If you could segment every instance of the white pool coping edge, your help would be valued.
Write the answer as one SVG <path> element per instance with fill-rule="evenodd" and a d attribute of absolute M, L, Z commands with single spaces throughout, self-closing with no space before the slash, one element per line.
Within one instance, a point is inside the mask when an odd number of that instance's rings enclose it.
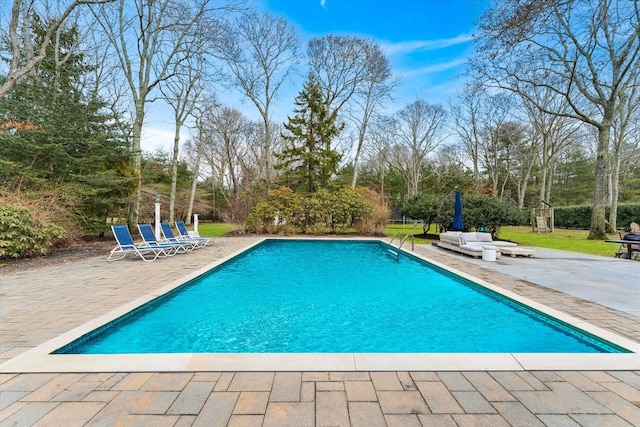
<path fill-rule="evenodd" d="M 223 263 L 268 240 L 292 238 L 264 238 L 244 248 L 218 260 L 155 291 L 132 301 L 21 354 L 0 365 L 0 373 L 134 372 L 229 371 L 513 371 L 536 370 L 640 370 L 640 343 L 621 336 L 559 311 L 440 263 L 415 252 L 404 252 L 464 278 L 561 321 L 628 350 L 633 353 L 601 354 L 556 353 L 209 353 L 78 355 L 55 354 L 51 353 L 140 306 L 181 286 Z M 356 239 L 314 238 L 314 240 L 347 240 L 352 241 Z M 359 238 L 356 240 L 375 240 L 385 243 L 382 239 L 369 239 Z"/>

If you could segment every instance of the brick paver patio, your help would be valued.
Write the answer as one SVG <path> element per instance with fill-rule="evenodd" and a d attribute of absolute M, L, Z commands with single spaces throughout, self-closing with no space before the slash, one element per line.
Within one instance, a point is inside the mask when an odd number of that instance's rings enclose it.
<path fill-rule="evenodd" d="M 192 372 L 162 373 L 152 372 L 0 374 L 0 426 L 82 426 L 86 425 L 217 426 L 532 426 L 640 426 L 640 371 L 399 372 Z M 150 263 L 125 260 L 107 264 L 103 257 L 4 276 L 0 267 L 0 363 L 12 358 L 23 352 L 248 245 L 255 237 L 219 238 L 215 245 L 192 253 Z M 445 253 L 425 251 L 424 255 L 596 325 L 640 342 L 640 318 L 494 272 Z"/>

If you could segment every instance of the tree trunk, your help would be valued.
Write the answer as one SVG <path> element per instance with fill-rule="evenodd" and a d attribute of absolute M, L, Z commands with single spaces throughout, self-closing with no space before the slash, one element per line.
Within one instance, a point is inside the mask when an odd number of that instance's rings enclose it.
<path fill-rule="evenodd" d="M 475 191 L 477 195 L 480 195 L 481 191 L 481 179 L 479 166 L 478 153 L 479 148 L 478 147 L 478 143 L 476 139 L 475 144 L 473 160 L 474 175 L 475 181 Z"/>
<path fill-rule="evenodd" d="M 267 105 L 263 118 L 265 128 L 265 137 L 264 142 L 265 154 L 264 152 L 265 160 L 265 173 L 266 187 L 267 195 L 271 188 L 271 158 L 271 130 L 268 109 Z"/>
<path fill-rule="evenodd" d="M 607 158 L 607 149 L 609 145 L 610 133 L 610 125 L 604 124 L 599 130 L 596 159 L 594 192 L 593 205 L 590 229 L 588 239 L 593 240 L 605 240 L 607 237 L 606 233 L 607 229 L 607 224 L 605 212 L 607 180 L 606 181 Z"/>
<path fill-rule="evenodd" d="M 362 147 L 364 142 L 364 138 L 366 129 L 366 117 L 365 117 L 359 131 L 358 139 L 358 143 L 356 151 L 354 158 L 354 162 L 353 175 L 351 186 L 353 188 L 355 188 L 357 183 L 358 169 L 359 158 L 360 158 Z"/>
<path fill-rule="evenodd" d="M 522 179 L 521 185 L 519 186 L 518 203 L 519 208 L 522 209 L 524 208 L 524 204 L 529 177 L 531 176 L 531 171 L 533 166 L 533 162 L 532 162 L 527 169 Z"/>
<path fill-rule="evenodd" d="M 193 206 L 195 198 L 197 187 L 197 179 L 198 181 L 200 163 L 202 155 L 202 142 L 198 142 L 197 150 L 196 159 L 193 172 L 193 178 L 191 188 L 190 196 L 185 222 L 187 225 L 191 225 L 191 219 L 193 212 Z"/>
<path fill-rule="evenodd" d="M 541 169 L 541 174 L 539 178 L 540 182 L 539 183 L 539 201 L 544 200 L 548 202 L 549 202 L 545 197 L 546 186 L 547 178 L 547 168 L 548 167 L 544 166 Z"/>
<path fill-rule="evenodd" d="M 179 152 L 180 128 L 180 121 L 176 116 L 176 126 L 174 136 L 173 152 L 172 156 L 171 169 L 171 188 L 170 193 L 169 216 L 169 220 L 170 224 L 173 224 L 175 220 L 175 206 L 177 187 L 178 158 Z"/>
<path fill-rule="evenodd" d="M 128 223 L 129 228 L 132 229 L 139 223 L 139 209 L 141 194 L 141 186 L 142 182 L 141 171 L 141 160 L 142 156 L 141 147 L 141 135 L 144 118 L 144 100 L 140 99 L 136 103 L 136 110 L 132 133 L 132 144 L 131 148 L 132 156 L 132 165 L 137 176 L 136 189 L 134 197 L 129 206 Z"/>
<path fill-rule="evenodd" d="M 618 205 L 619 185 L 619 178 L 621 159 L 620 155 L 619 150 L 615 150 L 614 153 L 615 157 L 612 162 L 613 168 L 611 175 L 611 199 L 610 204 L 609 225 L 614 233 L 617 229 L 617 209 Z"/>

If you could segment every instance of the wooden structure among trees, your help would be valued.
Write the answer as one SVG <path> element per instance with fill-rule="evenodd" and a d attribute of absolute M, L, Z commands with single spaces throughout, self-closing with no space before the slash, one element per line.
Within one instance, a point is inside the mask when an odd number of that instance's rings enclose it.
<path fill-rule="evenodd" d="M 541 200 L 541 208 L 532 208 L 531 214 L 531 218 L 532 232 L 537 230 L 539 234 L 540 233 L 554 232 L 554 211 L 552 206 L 543 200 Z"/>

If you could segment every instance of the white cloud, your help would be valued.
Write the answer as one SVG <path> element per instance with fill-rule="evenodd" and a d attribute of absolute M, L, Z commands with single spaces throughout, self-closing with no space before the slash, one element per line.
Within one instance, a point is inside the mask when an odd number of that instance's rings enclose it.
<path fill-rule="evenodd" d="M 455 37 L 446 39 L 428 40 L 405 41 L 394 43 L 382 43 L 382 46 L 388 55 L 404 54 L 441 49 L 470 42 L 474 37 L 470 34 L 462 34 Z"/>
<path fill-rule="evenodd" d="M 326 1 L 327 0 L 320 0 L 320 5 L 323 9 L 325 7 Z"/>
<path fill-rule="evenodd" d="M 450 70 L 458 67 L 465 64 L 467 62 L 467 58 L 458 58 L 451 61 L 439 63 L 434 64 L 423 67 L 413 69 L 399 72 L 399 74 L 404 78 L 408 78 L 423 74 L 436 73 Z"/>

